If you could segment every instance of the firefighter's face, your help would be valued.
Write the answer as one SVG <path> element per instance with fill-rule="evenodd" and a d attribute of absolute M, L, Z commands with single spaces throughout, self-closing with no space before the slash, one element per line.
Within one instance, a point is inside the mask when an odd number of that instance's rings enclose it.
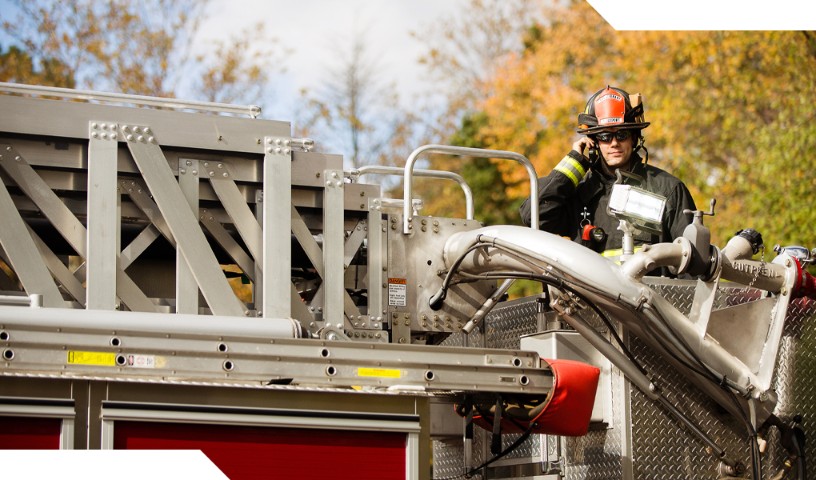
<path fill-rule="evenodd" d="M 630 130 L 611 130 L 597 135 L 596 140 L 600 151 L 608 167 L 613 170 L 615 169 L 627 167 L 629 163 L 633 150 L 634 144 L 634 138 Z"/>

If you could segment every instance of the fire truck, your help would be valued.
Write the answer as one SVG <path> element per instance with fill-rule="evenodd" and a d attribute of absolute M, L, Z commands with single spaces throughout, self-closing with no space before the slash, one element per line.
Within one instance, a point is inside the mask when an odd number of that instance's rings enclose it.
<path fill-rule="evenodd" d="M 527 158 L 514 152 L 436 145 L 420 146 L 398 167 L 371 166 L 345 171 L 342 156 L 320 152 L 312 139 L 292 137 L 290 122 L 263 120 L 257 107 L 2 83 L 0 98 L 0 267 L 0 449 L 136 450 L 200 450 L 229 478 L 480 479 L 808 479 L 805 444 L 816 414 L 813 365 L 816 361 L 816 282 L 808 271 L 816 253 L 799 246 L 766 247 L 760 233 L 746 227 L 721 247 L 712 244 L 703 218 L 715 211 L 688 212 L 695 219 L 681 239 L 624 253 L 615 263 L 568 239 L 517 225 L 483 225 L 474 215 L 472 190 L 458 173 L 420 168 L 429 154 L 513 162 L 528 172 L 532 196 L 537 192 L 537 173 Z M 610 210 L 626 233 L 649 228 L 662 200 L 622 180 Z M 423 216 L 415 182 L 456 181 L 462 190 L 462 218 Z M 507 301 L 507 290 L 520 279 L 541 283 L 541 294 Z M 383 186 L 386 175 L 402 181 L 403 198 L 389 198 Z M 672 275 L 651 276 L 662 267 Z"/>

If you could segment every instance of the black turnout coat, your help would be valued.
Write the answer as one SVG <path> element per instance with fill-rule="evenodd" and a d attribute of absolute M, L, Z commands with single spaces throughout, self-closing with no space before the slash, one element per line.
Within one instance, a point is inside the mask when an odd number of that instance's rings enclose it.
<path fill-rule="evenodd" d="M 540 230 L 570 238 L 598 252 L 614 255 L 613 251 L 622 248 L 623 232 L 618 229 L 620 221 L 606 212 L 615 178 L 606 176 L 598 169 L 591 169 L 577 185 L 565 174 L 556 169 L 546 176 L 538 179 Z M 686 186 L 677 178 L 660 168 L 645 164 L 637 154 L 633 154 L 633 166 L 630 171 L 644 180 L 639 187 L 667 198 L 662 221 L 662 233 L 658 235 L 644 232 L 635 235 L 634 241 L 635 245 L 669 242 L 682 235 L 685 228 L 692 220 L 692 215 L 683 213 L 684 209 L 695 210 L 695 203 Z M 607 237 L 601 242 L 581 240 L 585 223 L 602 228 Z M 529 226 L 531 219 L 531 207 L 529 197 L 520 208 L 521 220 Z M 587 161 L 579 152 L 571 151 L 569 156 L 577 160 Z M 625 183 L 636 184 L 634 180 L 625 178 Z"/>

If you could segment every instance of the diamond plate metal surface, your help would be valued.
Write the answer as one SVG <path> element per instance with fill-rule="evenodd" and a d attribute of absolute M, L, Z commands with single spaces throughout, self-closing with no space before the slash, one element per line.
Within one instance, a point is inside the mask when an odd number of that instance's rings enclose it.
<path fill-rule="evenodd" d="M 704 445 L 649 400 L 639 391 L 632 388 L 631 398 L 633 478 L 666 479 L 681 479 L 720 478 L 718 471 L 719 461 L 706 452 Z M 816 414 L 814 378 L 809 375 L 796 374 L 816 365 L 816 310 L 811 302 L 795 300 L 789 310 L 778 357 L 774 387 L 780 397 L 775 414 L 786 420 L 796 413 L 805 413 L 805 432 L 812 431 L 813 419 L 806 420 Z M 735 418 L 717 414 L 723 410 L 701 392 L 686 382 L 647 347 L 636 339 L 631 339 L 630 348 L 636 357 L 653 375 L 670 400 L 723 448 L 729 456 L 743 463 L 750 471 L 751 461 L 746 429 Z M 768 439 L 768 448 L 762 459 L 762 478 L 770 478 L 781 469 L 786 454 L 780 444 L 778 434 L 774 428 Z M 694 285 L 690 284 L 654 285 L 655 289 L 686 314 L 690 311 L 694 294 Z M 754 301 L 760 297 L 761 291 L 721 286 L 715 302 L 716 308 Z M 809 345 L 804 344 L 806 338 L 811 339 Z"/>
<path fill-rule="evenodd" d="M 496 307 L 485 319 L 485 326 L 486 348 L 518 349 L 520 345 L 520 336 L 537 332 L 538 300 L 534 298 L 515 300 Z"/>
<path fill-rule="evenodd" d="M 693 435 L 624 379 L 618 370 L 613 368 L 612 401 L 612 423 L 606 429 L 590 431 L 585 437 L 564 438 L 561 452 L 553 451 L 554 442 L 543 441 L 541 436 L 532 437 L 508 458 L 512 461 L 529 458 L 532 463 L 540 459 L 564 457 L 563 479 L 570 480 L 648 479 L 675 480 L 718 479 L 724 476 L 718 471 L 719 463 Z M 816 302 L 799 299 L 791 302 L 778 355 L 773 387 L 779 397 L 775 414 L 787 422 L 797 413 L 803 416 L 802 426 L 807 434 L 816 431 L 816 377 L 809 372 L 816 371 Z M 750 473 L 751 458 L 745 428 L 736 420 L 722 413 L 722 409 L 696 388 L 688 383 L 638 339 L 625 336 L 634 355 L 654 377 L 670 400 L 723 448 L 729 456 L 745 464 Z M 483 340 L 488 348 L 519 348 L 519 336 L 537 332 L 540 325 L 537 298 L 530 297 L 500 305 L 486 317 Z M 694 296 L 694 282 L 656 280 L 651 286 L 685 314 L 690 313 Z M 781 469 L 786 456 L 776 429 L 771 429 L 767 438 L 768 446 L 762 458 L 762 478 L 771 478 Z M 717 308 L 758 300 L 762 291 L 722 286 L 713 305 Z M 473 454 L 489 460 L 489 432 L 477 431 Z M 450 469 L 453 475 L 462 474 L 460 463 Z M 505 446 L 514 440 L 512 436 L 505 436 Z M 816 471 L 816 466 L 809 462 L 809 470 Z M 438 449 L 435 442 L 434 450 L 435 462 Z M 452 336 L 451 341 L 462 341 Z M 444 450 L 450 452 L 450 444 Z"/>

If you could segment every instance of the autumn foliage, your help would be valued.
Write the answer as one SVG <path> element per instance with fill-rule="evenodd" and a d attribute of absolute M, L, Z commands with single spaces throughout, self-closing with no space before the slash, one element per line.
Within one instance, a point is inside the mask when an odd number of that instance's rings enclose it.
<path fill-rule="evenodd" d="M 812 32 L 668 31 L 615 32 L 586 2 L 576 1 L 547 7 L 541 16 L 548 20 L 529 26 L 523 49 L 506 55 L 495 75 L 480 86 L 480 98 L 465 115 L 455 139 L 467 130 L 468 145 L 523 153 L 533 162 L 540 176 L 547 174 L 569 149 L 576 137 L 577 116 L 590 95 L 607 84 L 643 94 L 649 128 L 644 131 L 650 163 L 675 173 L 689 185 L 699 208 L 708 210 L 710 199 L 717 199 L 715 218 L 705 217 L 715 243 L 721 246 L 740 228 L 758 228 L 768 246 L 794 244 L 816 247 L 816 213 L 811 195 L 816 191 L 816 160 L 812 152 L 816 144 L 816 36 Z M 497 161 L 495 183 L 501 183 L 513 206 L 530 194 L 526 172 L 511 163 Z M 511 211 L 505 219 L 509 223 L 519 223 L 517 212 Z M 490 202 L 477 198 L 477 208 L 491 209 Z M 430 207 L 444 207 L 446 201 L 437 198 Z M 479 128 L 473 129 L 473 118 L 479 118 Z M 456 171 L 459 163 L 446 162 Z"/>

